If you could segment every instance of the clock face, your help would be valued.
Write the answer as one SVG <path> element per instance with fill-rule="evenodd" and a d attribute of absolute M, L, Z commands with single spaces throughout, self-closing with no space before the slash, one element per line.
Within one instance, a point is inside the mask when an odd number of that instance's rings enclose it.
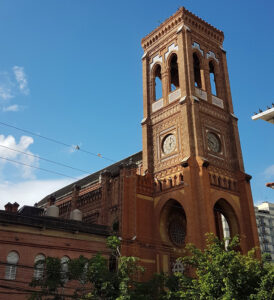
<path fill-rule="evenodd" d="M 162 147 L 164 154 L 168 154 L 174 151 L 176 146 L 176 137 L 172 134 L 170 134 L 166 136 L 163 141 Z"/>
<path fill-rule="evenodd" d="M 221 143 L 219 137 L 215 134 L 211 132 L 208 132 L 207 135 L 207 142 L 209 150 L 213 151 L 213 152 L 217 153 L 221 152 Z"/>

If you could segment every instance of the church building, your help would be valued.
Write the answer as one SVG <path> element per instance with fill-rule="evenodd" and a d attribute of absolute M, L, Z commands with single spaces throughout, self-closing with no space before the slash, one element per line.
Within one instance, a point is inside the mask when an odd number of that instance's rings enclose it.
<path fill-rule="evenodd" d="M 238 233 L 241 238 L 241 250 L 244 254 L 253 247 L 259 244 L 250 185 L 251 176 L 245 174 L 237 123 L 237 118 L 234 114 L 226 58 L 226 52 L 223 48 L 224 33 L 183 8 L 180 8 L 177 12 L 141 40 L 144 53 L 142 58 L 143 72 L 143 118 L 142 122 L 143 146 L 142 152 L 137 153 L 54 193 L 61 218 L 68 218 L 75 208 L 83 213 L 83 222 L 107 225 L 122 238 L 122 254 L 137 256 L 146 268 L 148 274 L 178 268 L 174 262 L 181 254 L 185 244 L 190 242 L 202 248 L 205 246 L 205 233 L 212 232 L 222 238 L 224 234 L 224 223 L 228 225 L 230 237 Z M 45 207 L 49 204 L 47 197 L 38 204 Z"/>
<path fill-rule="evenodd" d="M 140 257 L 141 264 L 146 268 L 146 278 L 157 272 L 181 271 L 182 267 L 175 259 L 181 256 L 186 243 L 192 243 L 201 248 L 205 247 L 205 233 L 212 232 L 220 237 L 239 235 L 241 239 L 240 250 L 245 253 L 259 243 L 250 184 L 251 177 L 245 173 L 237 123 L 237 118 L 234 114 L 227 65 L 226 52 L 223 48 L 224 33 L 185 9 L 181 8 L 141 41 L 144 52 L 142 59 L 143 73 L 143 118 L 141 122 L 143 139 L 142 151 L 82 179 L 55 192 L 40 201 L 38 207 L 50 210 L 54 206 L 58 208 L 58 217 L 62 219 L 74 218 L 88 224 L 96 224 L 110 228 L 111 233 L 117 234 L 121 240 L 121 255 Z"/>

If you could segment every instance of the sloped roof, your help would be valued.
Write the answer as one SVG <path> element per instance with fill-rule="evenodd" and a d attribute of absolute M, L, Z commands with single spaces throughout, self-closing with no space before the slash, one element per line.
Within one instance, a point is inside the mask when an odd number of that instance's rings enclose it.
<path fill-rule="evenodd" d="M 39 228 L 44 228 L 62 231 L 75 232 L 79 232 L 98 235 L 105 236 L 109 236 L 109 229 L 107 226 L 95 224 L 89 224 L 79 221 L 67 219 L 58 218 L 46 216 L 32 216 L 24 215 L 17 213 L 13 213 L 0 210 L 0 222 L 3 224 L 21 225 Z"/>
<path fill-rule="evenodd" d="M 79 180 L 72 183 L 50 194 L 45 197 L 40 201 L 39 200 L 38 206 L 41 206 L 47 202 L 49 197 L 51 196 L 55 196 L 57 198 L 61 197 L 61 196 L 71 192 L 74 185 L 79 185 L 77 186 L 82 187 L 91 183 L 95 182 L 99 180 L 99 177 L 102 172 L 107 171 L 113 174 L 114 175 L 118 175 L 120 170 L 120 166 L 124 164 L 132 163 L 136 163 L 142 161 L 142 151 L 140 151 L 124 159 L 104 168 Z"/>

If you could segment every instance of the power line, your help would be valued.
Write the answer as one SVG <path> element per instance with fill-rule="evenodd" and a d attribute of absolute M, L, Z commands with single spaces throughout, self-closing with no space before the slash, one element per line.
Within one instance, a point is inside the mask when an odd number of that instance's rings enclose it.
<path fill-rule="evenodd" d="M 75 170 L 79 171 L 86 174 L 87 173 L 91 173 L 88 171 L 82 170 L 77 168 L 66 165 L 62 163 L 61 163 L 51 160 L 41 157 L 37 155 L 32 154 L 24 152 L 24 151 L 17 150 L 3 145 L 0 145 L 0 147 L 2 147 L 16 152 L 21 153 L 25 155 L 37 158 L 41 160 L 42 160 L 58 165 Z"/>
<path fill-rule="evenodd" d="M 81 149 L 77 144 L 76 146 L 67 144 L 61 141 L 38 134 L 25 129 L 20 128 L 3 122 L 0 122 L 0 124 L 17 130 L 27 133 L 31 135 L 39 137 L 54 143 L 59 144 L 66 147 L 72 148 L 78 151 L 84 152 L 84 153 L 104 159 L 110 161 L 115 162 L 115 161 L 107 157 L 100 155 L 102 154 L 97 154 L 84 149 Z"/>
<path fill-rule="evenodd" d="M 38 169 L 46 172 L 55 174 L 61 176 L 63 176 L 77 180 L 79 179 L 68 175 L 50 170 L 49 170 L 42 168 L 31 165 L 26 164 L 21 162 L 6 158 L 0 156 L 0 159 L 6 160 L 14 163 L 26 166 L 32 168 Z"/>

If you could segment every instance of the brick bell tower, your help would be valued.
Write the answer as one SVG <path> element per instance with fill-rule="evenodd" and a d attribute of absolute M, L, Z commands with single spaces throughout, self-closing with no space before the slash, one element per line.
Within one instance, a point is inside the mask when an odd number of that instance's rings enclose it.
<path fill-rule="evenodd" d="M 149 198 L 153 206 L 149 211 L 149 217 L 144 210 L 137 221 L 152 227 L 150 241 L 154 244 L 155 262 L 158 271 L 166 271 L 178 267 L 171 263 L 179 256 L 185 244 L 191 242 L 202 248 L 205 244 L 205 233 L 212 232 L 220 237 L 239 234 L 241 238 L 241 250 L 245 253 L 254 246 L 259 246 L 250 182 L 251 177 L 245 173 L 240 143 L 236 116 L 234 115 L 227 67 L 226 53 L 222 46 L 224 37 L 223 33 L 184 8 L 180 8 L 177 12 L 144 38 L 142 42 L 144 53 L 142 60 L 143 66 L 143 97 L 144 117 L 142 121 L 143 145 L 143 170 L 155 184 Z"/>

